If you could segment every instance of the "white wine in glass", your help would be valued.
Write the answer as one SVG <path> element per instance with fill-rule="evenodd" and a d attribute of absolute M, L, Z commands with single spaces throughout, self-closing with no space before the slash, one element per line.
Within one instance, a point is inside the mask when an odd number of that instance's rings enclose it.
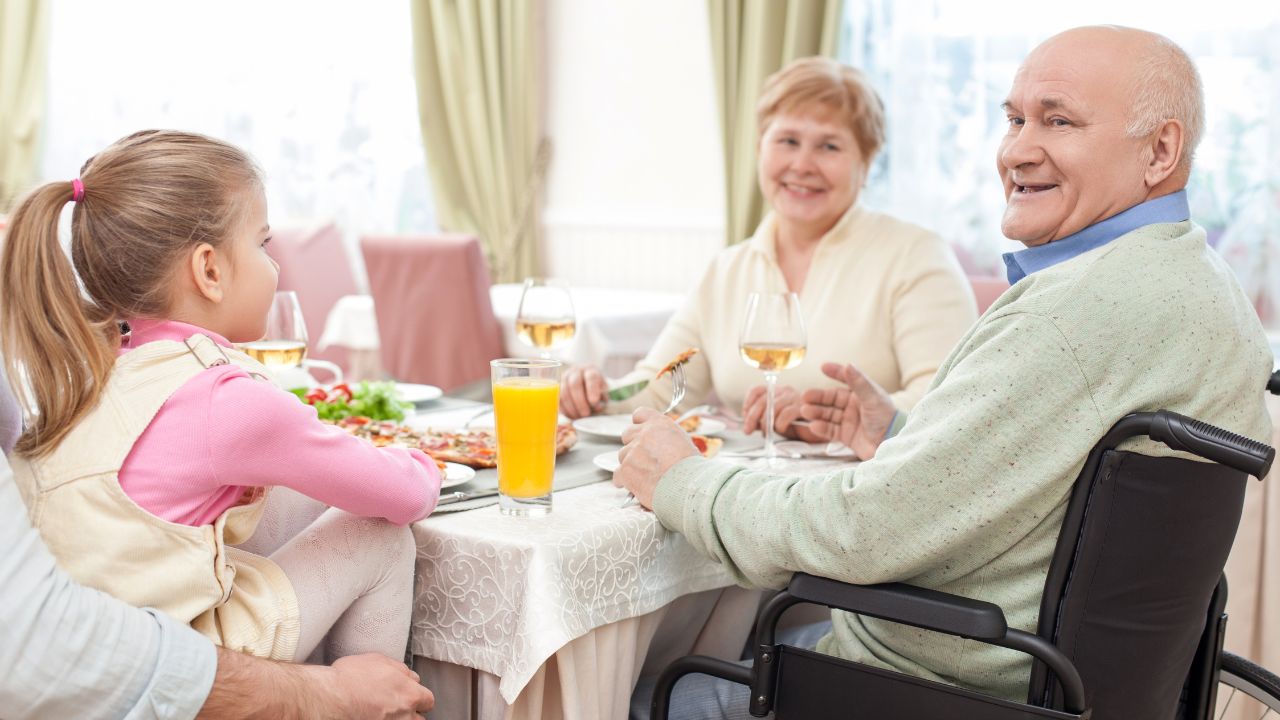
<path fill-rule="evenodd" d="M 240 349 L 254 359 L 273 370 L 281 368 L 302 366 L 307 352 L 308 336 L 296 291 L 277 291 L 267 315 L 266 332 L 262 339 L 240 345 Z"/>
<path fill-rule="evenodd" d="M 573 339 L 576 333 L 576 319 L 572 300 L 568 287 L 558 281 L 542 278 L 529 278 L 525 280 L 516 320 L 516 336 L 526 344 L 539 350 L 542 357 L 550 359 L 550 350 L 559 347 Z"/>
<path fill-rule="evenodd" d="M 255 360 L 270 368 L 289 367 L 296 367 L 301 366 L 305 358 L 307 349 L 306 343 L 290 340 L 269 340 L 265 339 L 244 344 L 240 347 L 244 352 Z"/>
<path fill-rule="evenodd" d="M 745 364 L 763 371 L 766 383 L 766 412 L 764 420 L 765 439 L 764 456 L 768 464 L 775 465 L 780 462 L 774 445 L 775 391 L 778 373 L 801 364 L 806 352 L 807 343 L 798 297 L 795 293 L 751 293 L 748 298 L 747 309 L 739 341 L 740 354 Z"/>
<path fill-rule="evenodd" d="M 543 349 L 548 349 L 556 347 L 572 339 L 576 331 L 576 323 L 572 320 L 548 321 L 544 320 L 519 318 L 516 323 L 517 334 L 521 341 L 531 346 Z"/>
<path fill-rule="evenodd" d="M 751 366 L 766 372 L 778 372 L 795 367 L 803 361 L 807 349 L 802 345 L 787 345 L 767 343 L 745 344 L 739 349 L 744 361 Z"/>
<path fill-rule="evenodd" d="M 305 368 L 319 368 L 331 373 L 334 383 L 342 383 L 343 375 L 341 367 L 326 361 L 306 358 L 308 342 L 307 330 L 296 292 L 292 291 L 277 291 L 267 315 L 266 332 L 262 339 L 240 344 L 239 349 L 268 368 L 287 387 L 313 386 L 315 382 Z"/>

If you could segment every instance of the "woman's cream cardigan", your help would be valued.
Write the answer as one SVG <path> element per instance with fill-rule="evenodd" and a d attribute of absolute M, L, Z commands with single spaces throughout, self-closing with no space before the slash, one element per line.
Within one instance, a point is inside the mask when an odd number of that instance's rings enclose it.
<path fill-rule="evenodd" d="M 909 410 L 926 390 L 940 364 L 977 317 L 972 291 L 954 256 L 942 239 L 932 232 L 855 204 L 819 242 L 799 296 L 809 349 L 801 366 L 782 372 L 778 383 L 804 389 L 839 385 L 821 373 L 823 362 L 852 363 L 891 394 L 899 407 Z M 785 292 L 787 288 L 775 251 L 776 219 L 770 213 L 749 240 L 720 252 L 682 308 L 672 317 L 645 359 L 627 376 L 610 383 L 614 387 L 652 377 L 685 347 L 698 347 L 702 351 L 687 367 L 688 390 L 680 407 L 687 408 L 705 401 L 713 393 L 728 410 L 739 411 L 749 388 L 763 383 L 763 373 L 744 364 L 737 347 L 748 294 L 753 291 Z M 665 407 L 672 391 L 668 376 L 628 400 L 610 403 L 608 413 L 627 412 L 639 406 Z"/>

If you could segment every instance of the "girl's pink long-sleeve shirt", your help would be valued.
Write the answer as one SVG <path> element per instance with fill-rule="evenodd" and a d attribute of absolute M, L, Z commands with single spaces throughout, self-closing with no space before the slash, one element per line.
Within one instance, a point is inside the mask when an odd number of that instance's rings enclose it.
<path fill-rule="evenodd" d="M 438 500 L 441 478 L 434 461 L 417 449 L 377 448 L 337 427 L 319 422 L 315 409 L 274 385 L 254 379 L 238 366 L 227 364 L 206 369 L 177 390 L 162 407 L 132 448 L 119 473 L 119 483 L 127 495 L 142 508 L 167 521 L 194 526 L 210 524 L 226 510 L 238 504 L 247 488 L 283 485 L 333 506 L 361 516 L 381 517 L 400 525 L 428 516 Z M 183 340 L 200 332 L 224 347 L 232 347 L 224 337 L 198 327 L 177 321 L 130 320 L 131 333 L 121 349 L 121 354 L 156 340 Z"/>

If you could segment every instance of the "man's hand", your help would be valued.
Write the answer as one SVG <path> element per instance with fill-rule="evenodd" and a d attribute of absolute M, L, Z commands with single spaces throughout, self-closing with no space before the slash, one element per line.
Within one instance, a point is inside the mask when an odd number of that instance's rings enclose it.
<path fill-rule="evenodd" d="M 213 686 L 198 716 L 198 720 L 247 720 L 253 718 L 288 720 L 396 720 L 416 719 L 434 707 L 434 697 L 430 690 L 420 685 L 418 675 L 403 664 L 377 654 L 354 655 L 339 659 L 332 666 L 306 665 L 272 661 L 219 647 L 216 674 Z"/>
<path fill-rule="evenodd" d="M 896 409 L 889 395 L 875 383 L 850 364 L 824 363 L 822 367 L 824 374 L 845 384 L 847 388 L 829 389 L 812 389 L 805 392 L 801 414 L 812 421 L 808 428 L 817 438 L 828 441 L 836 440 L 851 448 L 860 459 L 866 460 L 872 458 L 894 419 Z"/>
<path fill-rule="evenodd" d="M 658 482 L 668 469 L 684 458 L 699 454 L 686 432 L 680 429 L 673 420 L 651 408 L 639 408 L 633 414 L 633 424 L 622 435 L 624 446 L 619 453 L 620 466 L 613 476 L 613 483 L 632 492 L 643 507 L 652 510 L 654 492 Z"/>
<path fill-rule="evenodd" d="M 802 420 L 803 395 L 791 386 L 775 387 L 775 413 L 774 428 L 776 432 L 784 436 L 809 442 L 825 441 L 825 438 L 818 437 L 804 424 L 797 425 L 795 421 Z M 748 435 L 758 430 L 763 431 L 765 414 L 767 409 L 766 385 L 759 385 L 750 389 L 743 403 L 743 432 Z"/>
<path fill-rule="evenodd" d="M 416 719 L 434 707 L 434 697 L 431 691 L 419 683 L 419 676 L 403 664 L 374 653 L 339 658 L 330 668 L 320 668 L 331 672 L 331 688 L 344 709 L 337 717 L 374 720 L 397 720 Z"/>
<path fill-rule="evenodd" d="M 608 390 L 607 382 L 601 372 L 593 366 L 578 366 L 570 369 L 562 376 L 560 394 L 560 411 L 572 420 L 584 417 L 603 411 L 607 403 L 606 394 Z"/>

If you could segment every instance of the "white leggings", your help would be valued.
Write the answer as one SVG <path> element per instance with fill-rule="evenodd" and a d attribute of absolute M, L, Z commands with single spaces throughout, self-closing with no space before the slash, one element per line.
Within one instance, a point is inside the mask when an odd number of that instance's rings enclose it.
<path fill-rule="evenodd" d="M 300 635 L 294 660 L 329 662 L 347 655 L 376 652 L 398 661 L 404 659 L 409 633 L 416 548 L 410 528 L 393 525 L 385 520 L 355 516 L 281 486 L 270 491 L 262 520 L 251 539 L 238 547 L 269 558 L 284 570 L 296 593 L 300 614 Z"/>

